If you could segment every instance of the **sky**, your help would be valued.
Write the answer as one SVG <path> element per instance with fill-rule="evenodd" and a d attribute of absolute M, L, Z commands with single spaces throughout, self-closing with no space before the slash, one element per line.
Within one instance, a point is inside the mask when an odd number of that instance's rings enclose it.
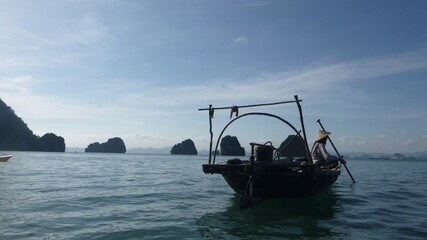
<path fill-rule="evenodd" d="M 244 105 L 293 100 L 296 94 L 300 99 L 308 138 L 310 145 L 320 127 L 315 120 L 320 119 L 327 130 L 332 132 L 331 139 L 341 152 L 367 152 L 402 153 L 427 151 L 427 1 L 364 1 L 360 1 L 182 0 L 178 1 L 156 0 L 135 1 L 127 0 L 68 0 L 12 1 L 0 0 L 0 97 L 39 136 L 51 132 L 64 137 L 67 148 L 75 147 L 84 148 L 92 142 L 104 142 L 113 137 L 121 137 L 128 148 L 169 147 L 188 138 L 193 140 L 198 150 L 207 150 L 209 145 L 209 120 L 207 111 L 198 111 L 199 108 Z M 249 143 L 271 141 L 277 146 L 293 131 L 275 118 L 243 117 L 232 124 L 223 134 L 237 136 L 242 146 L 249 150 Z M 279 115 L 300 130 L 301 126 L 296 103 L 262 108 L 241 108 L 238 113 L 265 112 Z M 230 119 L 230 111 L 217 109 L 213 121 L 214 139 Z"/>

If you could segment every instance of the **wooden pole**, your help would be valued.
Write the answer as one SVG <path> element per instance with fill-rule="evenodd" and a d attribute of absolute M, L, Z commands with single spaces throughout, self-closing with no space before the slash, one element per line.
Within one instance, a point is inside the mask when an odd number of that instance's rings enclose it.
<path fill-rule="evenodd" d="M 252 143 L 251 146 L 251 153 L 250 162 L 251 166 L 250 173 L 250 183 L 249 188 L 250 186 L 249 193 L 249 206 L 252 205 L 253 193 L 253 188 L 254 180 L 255 165 L 254 167 L 255 161 L 254 163 L 255 158 L 255 154 L 254 150 L 255 144 Z"/>
<path fill-rule="evenodd" d="M 295 101 L 287 101 L 271 103 L 261 104 L 248 105 L 236 106 L 223 107 L 213 108 L 202 108 L 197 110 L 200 111 L 204 111 L 213 109 L 215 110 L 230 109 L 234 107 L 241 108 L 248 108 L 253 107 L 266 106 L 282 104 L 291 103 L 300 102 L 303 100 L 299 100 Z"/>
<path fill-rule="evenodd" d="M 255 158 L 254 153 L 255 155 L 254 149 L 255 143 L 250 143 L 251 147 L 250 165 L 249 174 L 249 178 L 245 188 L 244 195 L 241 197 L 240 202 L 240 208 L 244 208 L 249 207 L 252 205 L 253 195 L 253 190 L 254 192 L 253 186 L 255 177 L 254 174 L 254 164 Z"/>
<path fill-rule="evenodd" d="M 341 158 L 342 158 L 344 157 L 340 155 L 337 149 L 333 143 L 329 136 L 327 137 L 335 151 L 337 155 Z M 344 166 L 346 170 L 351 178 L 353 182 L 353 183 L 357 183 L 356 182 L 353 177 L 346 165 L 346 163 L 342 163 Z M 326 131 L 321 122 L 320 123 L 320 119 L 317 120 L 317 121 L 321 127 L 323 131 Z"/>
<path fill-rule="evenodd" d="M 211 164 L 212 152 L 212 144 L 213 138 L 212 123 L 212 119 L 214 114 L 214 110 L 212 109 L 212 105 L 209 105 L 209 123 L 210 129 L 209 127 L 210 134 L 210 138 L 209 155 L 209 164 Z M 216 155 L 216 151 L 214 154 Z"/>
<path fill-rule="evenodd" d="M 298 96 L 296 94 L 294 97 L 296 101 L 298 107 L 300 118 L 302 129 L 303 134 L 304 138 L 304 142 L 307 153 L 307 156 L 310 164 L 313 164 L 312 155 L 311 157 L 310 151 L 308 145 L 306 134 L 304 123 L 303 117 L 302 110 L 301 106 L 299 102 L 301 101 L 299 99 L 298 101 Z"/>

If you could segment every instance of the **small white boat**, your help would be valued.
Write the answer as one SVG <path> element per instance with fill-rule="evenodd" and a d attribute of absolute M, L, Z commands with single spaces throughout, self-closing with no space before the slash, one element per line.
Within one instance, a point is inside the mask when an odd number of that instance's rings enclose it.
<path fill-rule="evenodd" d="M 0 156 L 0 162 L 6 162 L 13 156 L 11 155 L 2 155 L 4 156 Z"/>

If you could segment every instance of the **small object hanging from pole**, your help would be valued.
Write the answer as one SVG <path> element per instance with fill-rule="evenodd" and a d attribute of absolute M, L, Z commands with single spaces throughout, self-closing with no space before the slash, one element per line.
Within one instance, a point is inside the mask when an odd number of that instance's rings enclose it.
<path fill-rule="evenodd" d="M 232 117 L 234 112 L 235 114 L 235 116 L 238 117 L 238 106 L 233 106 L 231 109 L 230 116 L 230 120 Z"/>

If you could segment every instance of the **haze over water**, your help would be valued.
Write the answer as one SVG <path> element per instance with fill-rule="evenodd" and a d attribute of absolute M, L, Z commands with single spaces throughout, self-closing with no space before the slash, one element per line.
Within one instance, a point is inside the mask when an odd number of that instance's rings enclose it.
<path fill-rule="evenodd" d="M 0 239 L 215 239 L 423 239 L 427 238 L 427 202 L 426 175 L 427 161 L 405 161 L 349 159 L 347 165 L 358 183 L 352 185 L 348 174 L 343 172 L 337 182 L 329 189 L 314 197 L 301 199 L 270 199 L 262 202 L 249 209 L 239 209 L 239 196 L 236 196 L 220 175 L 204 175 L 200 166 L 208 161 L 206 156 L 149 155 L 129 154 L 38 153 L 32 152 L 15 152 L 9 162 L 0 164 Z"/>

